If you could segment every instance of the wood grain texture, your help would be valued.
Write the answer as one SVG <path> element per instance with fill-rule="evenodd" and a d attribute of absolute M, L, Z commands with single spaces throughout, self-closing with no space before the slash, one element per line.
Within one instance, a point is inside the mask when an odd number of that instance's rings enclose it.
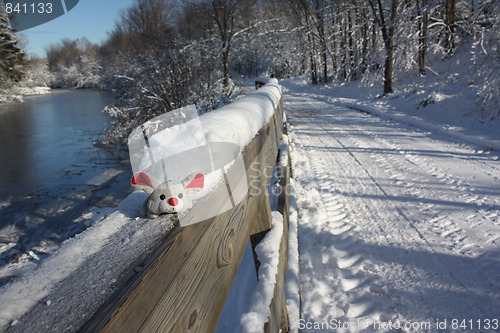
<path fill-rule="evenodd" d="M 275 164 L 282 132 L 282 103 L 280 103 L 272 119 L 243 151 L 247 180 L 249 185 L 247 198 L 232 209 L 206 221 L 190 225 L 176 230 L 162 249 L 156 252 L 142 274 L 129 282 L 117 296 L 114 302 L 110 301 L 89 323 L 82 331 L 87 332 L 96 331 L 107 332 L 213 332 L 216 327 L 248 240 L 251 234 L 271 228 L 271 216 L 267 194 L 267 187 L 271 174 L 268 169 Z M 223 183 L 198 203 L 205 206 L 207 212 L 227 204 L 219 199 L 227 188 Z M 197 209 L 195 215 L 187 218 L 200 219 L 205 209 Z M 232 168 L 229 172 L 238 172 L 237 168 Z"/>

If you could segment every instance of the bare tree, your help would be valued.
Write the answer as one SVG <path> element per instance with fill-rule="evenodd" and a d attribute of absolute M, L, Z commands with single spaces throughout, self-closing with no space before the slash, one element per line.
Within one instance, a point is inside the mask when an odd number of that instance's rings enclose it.
<path fill-rule="evenodd" d="M 327 29 L 325 20 L 326 4 L 325 0 L 313 0 L 311 4 L 313 5 L 312 11 L 315 23 L 315 30 L 320 49 L 320 59 L 323 78 L 323 82 L 326 83 L 328 82 L 328 55 L 327 34 L 326 29 Z"/>
<path fill-rule="evenodd" d="M 372 9 L 373 15 L 382 32 L 382 36 L 386 53 L 386 56 L 384 66 L 384 94 L 393 93 L 393 74 L 394 52 L 394 38 L 396 25 L 396 21 L 399 3 L 399 0 L 390 0 L 388 4 L 384 5 L 381 0 L 367 0 Z M 389 19 L 387 19 L 387 12 L 391 13 Z"/>
<path fill-rule="evenodd" d="M 429 13 L 429 0 L 417 0 L 417 4 L 420 18 L 419 23 L 418 49 L 418 59 L 419 71 L 420 75 L 426 75 L 426 61 L 427 53 L 428 35 Z"/>
<path fill-rule="evenodd" d="M 101 68 L 99 54 L 99 47 L 84 38 L 73 40 L 65 38 L 59 43 L 49 45 L 46 49 L 46 55 L 48 66 L 54 78 L 51 84 L 56 87 L 96 87 L 100 86 L 101 73 L 100 70 Z"/>
<path fill-rule="evenodd" d="M 454 38 L 455 30 L 455 16 L 456 0 L 445 0 L 445 23 L 447 31 L 446 32 L 446 38 L 445 43 L 447 50 L 447 54 L 452 54 L 455 46 Z"/>
<path fill-rule="evenodd" d="M 49 68 L 51 71 L 55 71 L 60 67 L 69 67 L 78 61 L 81 55 L 82 51 L 78 44 L 78 40 L 72 40 L 67 38 L 63 38 L 60 43 L 53 44 L 49 45 L 46 49 L 46 55 L 48 62 Z"/>
<path fill-rule="evenodd" d="M 169 0 L 135 0 L 132 6 L 122 13 L 120 25 L 123 30 L 127 33 L 136 33 L 147 36 L 162 37 L 168 32 L 173 22 L 173 18 L 172 13 L 176 6 Z"/>
<path fill-rule="evenodd" d="M 226 88 L 229 87 L 229 56 L 235 31 L 235 19 L 238 2 L 238 0 L 213 0 L 211 1 L 213 13 L 212 17 L 217 26 L 221 45 L 221 51 L 223 71 L 223 83 Z"/>

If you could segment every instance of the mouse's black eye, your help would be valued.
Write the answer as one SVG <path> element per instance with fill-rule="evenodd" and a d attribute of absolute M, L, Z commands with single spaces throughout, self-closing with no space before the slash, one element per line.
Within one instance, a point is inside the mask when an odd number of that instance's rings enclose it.
<path fill-rule="evenodd" d="M 179 193 L 178 196 L 179 199 L 182 199 L 183 198 L 183 194 L 181 193 Z"/>
<path fill-rule="evenodd" d="M 163 194 L 160 195 L 160 200 L 165 200 L 166 196 Z"/>

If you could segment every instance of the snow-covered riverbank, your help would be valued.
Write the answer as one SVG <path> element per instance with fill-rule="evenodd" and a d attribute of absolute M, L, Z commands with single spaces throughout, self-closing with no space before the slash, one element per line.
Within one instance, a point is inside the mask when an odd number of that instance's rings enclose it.
<path fill-rule="evenodd" d="M 14 102 L 18 103 L 23 101 L 24 97 L 38 95 L 51 94 L 51 88 L 44 86 L 40 86 L 38 87 L 16 87 L 9 89 L 0 89 L 0 104 L 5 103 L 10 103 Z"/>

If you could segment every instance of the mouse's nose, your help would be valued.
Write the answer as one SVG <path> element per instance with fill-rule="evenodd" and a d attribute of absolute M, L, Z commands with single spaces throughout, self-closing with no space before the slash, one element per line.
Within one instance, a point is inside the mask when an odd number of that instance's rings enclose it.
<path fill-rule="evenodd" d="M 178 205 L 179 201 L 177 198 L 173 197 L 168 200 L 169 205 L 173 206 L 174 207 Z"/>

